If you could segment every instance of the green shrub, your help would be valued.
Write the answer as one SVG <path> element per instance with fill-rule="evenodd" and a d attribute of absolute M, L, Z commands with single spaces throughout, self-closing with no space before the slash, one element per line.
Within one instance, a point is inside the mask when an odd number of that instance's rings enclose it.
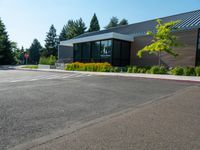
<path fill-rule="evenodd" d="M 127 71 L 128 73 L 132 73 L 132 67 L 128 67 Z"/>
<path fill-rule="evenodd" d="M 171 71 L 170 69 L 170 74 L 175 75 L 184 75 L 184 69 L 181 67 L 177 67 L 173 68 Z"/>
<path fill-rule="evenodd" d="M 132 66 L 132 73 L 138 73 L 138 69 L 135 65 L 133 68 Z"/>
<path fill-rule="evenodd" d="M 150 73 L 153 74 L 159 74 L 160 73 L 160 69 L 159 66 L 154 66 L 150 69 Z"/>
<path fill-rule="evenodd" d="M 137 69 L 137 73 L 146 73 L 147 69 L 145 67 L 141 67 Z"/>
<path fill-rule="evenodd" d="M 149 73 L 154 74 L 167 74 L 167 69 L 163 66 L 155 66 L 151 67 L 151 69 L 149 71 Z M 147 73 L 148 73 L 148 72 L 147 71 Z"/>
<path fill-rule="evenodd" d="M 118 67 L 114 67 L 113 70 L 114 68 L 113 72 L 121 72 L 121 69 Z"/>
<path fill-rule="evenodd" d="M 195 70 L 196 76 L 200 76 L 200 66 L 199 66 L 195 68 Z"/>
<path fill-rule="evenodd" d="M 28 65 L 26 66 L 21 67 L 23 68 L 36 69 L 39 67 L 36 65 Z"/>
<path fill-rule="evenodd" d="M 186 67 L 184 69 L 184 75 L 187 76 L 195 76 L 195 69 L 194 68 Z"/>
<path fill-rule="evenodd" d="M 41 57 L 39 61 L 39 64 L 48 65 L 55 65 L 56 59 L 56 57 L 51 55 L 50 57 Z"/>
<path fill-rule="evenodd" d="M 161 66 L 160 69 L 160 73 L 158 74 L 167 74 L 168 70 L 163 66 Z"/>

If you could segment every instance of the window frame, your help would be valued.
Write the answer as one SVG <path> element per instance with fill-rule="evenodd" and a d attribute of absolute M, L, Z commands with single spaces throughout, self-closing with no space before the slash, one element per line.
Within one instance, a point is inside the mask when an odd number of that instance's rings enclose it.
<path fill-rule="evenodd" d="M 200 29 L 199 27 L 197 35 L 197 39 L 196 52 L 196 57 L 195 66 L 200 66 Z"/>

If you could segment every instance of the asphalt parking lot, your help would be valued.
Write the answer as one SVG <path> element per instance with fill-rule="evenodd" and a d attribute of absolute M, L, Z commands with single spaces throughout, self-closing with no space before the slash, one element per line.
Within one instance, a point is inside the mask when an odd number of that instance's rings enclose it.
<path fill-rule="evenodd" d="M 70 128 L 75 125 L 84 123 L 95 119 L 104 116 L 132 107 L 160 98 L 193 85 L 195 83 L 146 79 L 122 77 L 115 77 L 99 76 L 75 73 L 56 73 L 32 71 L 10 70 L 1 70 L 0 73 L 0 139 L 0 149 L 7 149 L 26 142 L 45 136 L 49 135 L 65 128 Z"/>

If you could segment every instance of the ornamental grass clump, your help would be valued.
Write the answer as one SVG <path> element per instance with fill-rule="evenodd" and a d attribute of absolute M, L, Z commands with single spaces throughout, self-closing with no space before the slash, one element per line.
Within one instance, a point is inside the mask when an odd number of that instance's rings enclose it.
<path fill-rule="evenodd" d="M 102 72 L 110 72 L 111 68 L 112 68 L 111 64 L 104 62 L 106 63 L 86 63 L 74 62 L 76 63 L 67 64 L 65 68 L 65 70 L 80 71 L 87 71 Z"/>

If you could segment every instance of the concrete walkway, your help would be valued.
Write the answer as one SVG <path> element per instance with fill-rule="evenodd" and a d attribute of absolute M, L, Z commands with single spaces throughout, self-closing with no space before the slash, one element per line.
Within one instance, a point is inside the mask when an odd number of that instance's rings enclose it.
<path fill-rule="evenodd" d="M 94 72 L 78 71 L 69 71 L 53 69 L 29 69 L 21 68 L 20 66 L 15 69 L 28 70 L 35 70 L 39 71 L 54 72 L 59 72 L 61 73 L 66 72 L 64 73 L 69 72 L 71 72 L 76 73 L 76 72 L 84 74 L 98 75 L 103 76 L 116 76 L 129 77 L 146 78 L 153 79 L 170 80 L 180 81 L 193 82 L 199 82 L 200 84 L 200 77 L 196 76 L 183 76 L 167 75 L 150 74 L 136 73 L 120 73 L 104 72 Z"/>
<path fill-rule="evenodd" d="M 200 116 L 200 87 L 196 86 L 193 86 L 178 92 L 170 96 L 164 98 L 160 101 L 155 101 L 151 103 L 143 105 L 138 108 L 130 110 L 127 112 L 112 117 L 85 127 L 85 128 L 80 129 L 59 138 L 53 139 L 44 143 L 41 143 L 37 146 L 32 148 L 32 150 L 101 150 L 200 150 Z M 20 149 L 23 150 L 22 146 Z"/>

